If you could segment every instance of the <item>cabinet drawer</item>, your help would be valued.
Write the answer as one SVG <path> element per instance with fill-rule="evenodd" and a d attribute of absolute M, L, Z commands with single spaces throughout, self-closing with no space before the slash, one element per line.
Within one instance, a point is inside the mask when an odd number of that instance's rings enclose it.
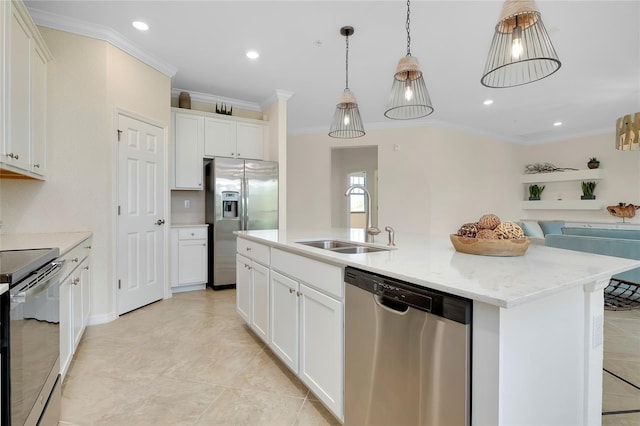
<path fill-rule="evenodd" d="M 88 257 L 91 249 L 91 237 L 90 239 L 85 240 L 63 255 L 58 258 L 59 261 L 65 261 L 62 269 L 61 278 L 64 278 L 74 271 L 85 258 Z"/>
<path fill-rule="evenodd" d="M 242 255 L 248 257 L 261 263 L 264 265 L 269 266 L 270 262 L 270 252 L 269 247 L 258 243 L 241 238 L 237 238 L 237 252 Z"/>
<path fill-rule="evenodd" d="M 193 228 L 178 228 L 178 239 L 181 240 L 206 239 L 207 239 L 207 227 L 195 227 Z"/>
<path fill-rule="evenodd" d="M 344 296 L 343 287 L 343 268 L 314 260 L 277 249 L 273 249 L 271 255 L 271 267 L 293 278 L 301 281 L 312 286 L 317 289 L 334 296 L 342 300 Z"/>

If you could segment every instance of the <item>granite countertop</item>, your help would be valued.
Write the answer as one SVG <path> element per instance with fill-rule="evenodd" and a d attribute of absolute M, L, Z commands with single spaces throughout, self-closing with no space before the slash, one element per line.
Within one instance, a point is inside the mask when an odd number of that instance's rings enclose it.
<path fill-rule="evenodd" d="M 93 236 L 92 232 L 85 231 L 85 232 L 42 233 L 26 234 L 4 234 L 0 236 L 0 250 L 12 250 L 41 248 L 59 248 L 60 255 L 65 254 L 86 239 Z"/>
<path fill-rule="evenodd" d="M 560 249 L 531 244 L 524 256 L 512 257 L 497 257 L 473 255 L 455 252 L 448 235 L 417 235 L 395 232 L 396 249 L 364 254 L 342 254 L 299 244 L 295 241 L 330 239 L 363 242 L 364 236 L 361 230 L 302 231 L 298 232 L 271 230 L 257 231 L 237 231 L 238 236 L 291 252 L 341 266 L 351 266 L 504 308 L 514 307 L 576 286 L 605 281 L 613 274 L 640 267 L 640 261 Z M 386 235 L 380 234 L 375 245 L 386 247 Z"/>

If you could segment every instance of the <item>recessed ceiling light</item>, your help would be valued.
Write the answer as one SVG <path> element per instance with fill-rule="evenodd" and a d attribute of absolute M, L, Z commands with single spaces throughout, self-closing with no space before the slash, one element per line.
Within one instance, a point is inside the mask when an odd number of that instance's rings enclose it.
<path fill-rule="evenodd" d="M 257 51 L 251 50 L 247 52 L 246 55 L 249 59 L 255 59 L 259 58 L 259 54 Z"/>
<path fill-rule="evenodd" d="M 552 124 L 557 127 L 562 125 L 563 123 L 559 121 L 555 122 Z"/>
<path fill-rule="evenodd" d="M 145 22 L 139 21 L 135 21 L 133 22 L 132 23 L 133 27 L 141 31 L 146 31 L 150 28 L 149 27 Z"/>
<path fill-rule="evenodd" d="M 488 99 L 484 101 L 483 104 L 488 106 L 489 105 L 493 104 L 494 102 L 493 100 L 489 99 Z"/>

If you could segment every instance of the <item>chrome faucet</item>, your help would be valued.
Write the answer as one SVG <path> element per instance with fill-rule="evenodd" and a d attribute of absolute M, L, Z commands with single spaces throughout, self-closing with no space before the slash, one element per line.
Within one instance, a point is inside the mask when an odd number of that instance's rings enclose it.
<path fill-rule="evenodd" d="M 345 197 L 347 197 L 351 194 L 354 189 L 359 189 L 363 190 L 365 194 L 367 199 L 366 220 L 367 223 L 366 228 L 366 242 L 374 243 L 374 236 L 380 234 L 380 229 L 372 226 L 371 220 L 371 210 L 372 202 L 370 194 L 368 190 L 362 185 L 358 184 L 355 184 L 348 187 L 345 193 Z"/>

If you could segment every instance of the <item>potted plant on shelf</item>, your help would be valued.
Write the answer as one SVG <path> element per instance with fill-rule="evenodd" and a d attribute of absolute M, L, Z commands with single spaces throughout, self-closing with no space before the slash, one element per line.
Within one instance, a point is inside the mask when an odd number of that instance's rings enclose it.
<path fill-rule="evenodd" d="M 597 183 L 593 181 L 585 182 L 583 180 L 582 185 L 582 190 L 583 194 L 581 197 L 582 200 L 592 200 L 596 199 L 596 197 L 593 193 Z"/>
<path fill-rule="evenodd" d="M 543 184 L 543 186 L 539 186 L 536 184 L 534 184 L 529 186 L 529 200 L 532 201 L 536 200 L 540 200 L 540 196 L 543 191 L 545 187 Z"/>
<path fill-rule="evenodd" d="M 598 168 L 600 164 L 599 159 L 598 161 L 596 157 L 591 157 L 588 162 L 587 165 L 589 169 L 596 169 Z"/>

